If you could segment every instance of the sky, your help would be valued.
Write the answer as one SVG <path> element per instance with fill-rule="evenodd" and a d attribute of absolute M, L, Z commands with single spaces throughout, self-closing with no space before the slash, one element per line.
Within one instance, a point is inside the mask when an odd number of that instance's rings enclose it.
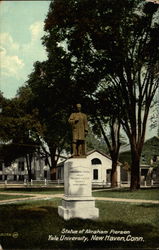
<path fill-rule="evenodd" d="M 0 90 L 6 98 L 11 98 L 15 96 L 19 87 L 25 84 L 28 78 L 28 76 L 32 71 L 34 62 L 38 61 L 42 61 L 46 59 L 47 55 L 44 47 L 42 46 L 41 37 L 45 34 L 43 30 L 44 21 L 48 12 L 50 1 L 1 1 L 0 4 Z M 154 130 L 150 129 L 150 122 L 149 120 L 147 127 L 146 139 L 158 134 L 157 133 L 157 128 L 153 129 Z M 151 113 L 153 112 L 151 109 Z"/>
<path fill-rule="evenodd" d="M 45 34 L 43 30 L 44 23 L 49 7 L 50 1 L 2 1 L 0 4 L 0 70 L 0 90 L 6 98 L 11 98 L 15 96 L 18 89 L 21 86 L 27 81 L 29 75 L 33 69 L 33 65 L 35 61 L 44 61 L 47 57 L 44 46 L 42 46 L 41 37 Z"/>

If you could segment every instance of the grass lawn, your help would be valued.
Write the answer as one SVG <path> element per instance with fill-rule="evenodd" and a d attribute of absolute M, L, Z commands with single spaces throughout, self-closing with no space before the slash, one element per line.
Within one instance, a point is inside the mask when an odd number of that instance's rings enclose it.
<path fill-rule="evenodd" d="M 116 190 L 103 190 L 92 192 L 93 196 L 98 197 L 106 197 L 119 198 L 136 199 L 156 200 L 158 200 L 159 198 L 159 188 L 155 188 L 141 189 L 140 190 L 131 192 L 129 189 L 123 188 L 122 189 Z"/>
<path fill-rule="evenodd" d="M 7 195 L 3 194 L 5 195 L 1 194 L 0 195 L 0 200 L 6 200 L 19 198 L 23 198 L 30 197 L 30 196 L 25 195 L 27 196 L 21 195 L 23 196 L 19 195 L 8 195 L 10 194 Z"/>
<path fill-rule="evenodd" d="M 118 202 L 114 202 L 100 201 L 96 202 L 96 207 L 100 208 L 100 217 L 96 221 L 77 219 L 73 219 L 65 221 L 58 216 L 57 207 L 61 201 L 60 199 L 51 199 L 53 200 L 39 201 L 30 201 L 9 205 L 0 205 L 0 236 L 1 244 L 4 249 L 48 249 L 65 248 L 69 249 L 82 248 L 95 248 L 93 249 L 102 248 L 106 249 L 109 248 L 134 248 L 142 249 L 147 248 L 158 248 L 158 239 L 159 227 L 157 218 L 158 218 L 159 205 L 145 204 L 130 204 Z M 129 241 L 91 240 L 92 234 L 85 233 L 81 235 L 87 237 L 88 241 L 84 242 L 83 241 L 63 240 L 48 240 L 49 235 L 59 237 L 64 234 L 60 233 L 64 228 L 67 229 L 77 230 L 88 229 L 93 230 L 108 231 L 108 235 L 113 236 L 127 236 L 128 234 L 134 237 L 143 237 L 143 241 L 135 241 L 137 240 Z M 126 235 L 110 234 L 110 230 L 121 231 L 129 231 Z M 71 234 L 65 233 L 65 236 L 79 236 L 79 234 Z M 105 237 L 106 233 L 101 234 L 97 233 L 96 235 Z"/>

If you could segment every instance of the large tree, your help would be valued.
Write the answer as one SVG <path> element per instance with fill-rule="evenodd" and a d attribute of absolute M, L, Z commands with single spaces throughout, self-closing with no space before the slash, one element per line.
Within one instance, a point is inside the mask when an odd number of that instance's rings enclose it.
<path fill-rule="evenodd" d="M 89 0 L 79 0 L 75 1 L 69 0 L 54 0 L 50 5 L 49 13 L 45 21 L 45 30 L 49 33 L 44 37 L 44 42 L 50 54 L 53 49 L 54 40 L 64 50 L 71 59 L 73 71 L 73 77 L 76 81 L 76 85 L 83 89 L 85 94 L 88 95 L 97 88 L 101 87 L 107 89 L 108 84 L 113 87 L 114 93 L 117 97 L 117 102 L 122 111 L 122 118 L 121 122 L 124 129 L 129 138 L 131 149 L 131 156 L 132 160 L 131 169 L 131 189 L 138 189 L 140 186 L 139 163 L 145 136 L 147 121 L 151 104 L 159 83 L 159 81 L 156 69 L 159 59 L 159 41 L 158 4 L 136 0 L 111 1 L 99 0 L 92 0 L 91 5 Z"/>
<path fill-rule="evenodd" d="M 31 131 L 35 133 L 41 134 L 42 128 L 34 113 L 34 110 L 32 110 L 32 114 L 28 109 L 28 105 L 30 98 L 31 93 L 28 88 L 22 87 L 16 97 L 10 100 L 6 100 L 1 98 L 1 105 L 2 111 L 0 117 L 1 128 L 0 133 L 1 144 L 0 147 L 0 158 L 5 162 L 5 166 L 9 166 L 13 161 L 20 157 L 25 157 L 26 159 L 28 173 L 29 181 L 31 180 L 32 176 L 32 162 L 35 152 L 39 151 L 40 146 L 39 141 L 38 142 L 34 136 L 34 138 L 29 135 Z"/>
<path fill-rule="evenodd" d="M 117 180 L 117 168 L 121 143 L 123 143 L 123 139 L 121 135 L 121 110 L 119 106 L 117 104 L 116 98 L 118 98 L 114 95 L 114 91 L 113 88 L 108 87 L 106 92 L 105 88 L 104 91 L 101 89 L 96 93 L 92 99 L 94 99 L 93 104 L 90 106 L 93 107 L 90 111 L 91 115 L 91 120 L 93 128 L 95 134 L 98 133 L 103 137 L 105 143 L 112 160 L 111 179 L 111 185 L 112 187 L 116 187 L 118 185 Z"/>
<path fill-rule="evenodd" d="M 159 49 L 159 41 L 156 35 L 159 30 L 159 26 L 154 24 L 157 7 L 155 4 L 144 4 L 139 7 L 142 9 L 137 9 L 138 5 L 135 4 L 129 8 L 119 27 L 117 34 L 113 34 L 114 47 L 112 44 L 113 51 L 110 54 L 110 58 L 112 67 L 116 64 L 117 68 L 110 74 L 108 76 L 111 85 L 115 88 L 118 99 L 118 103 L 122 110 L 122 117 L 121 122 L 123 127 L 129 138 L 131 149 L 131 189 L 138 189 L 140 186 L 140 173 L 139 169 L 140 159 L 145 137 L 146 127 L 149 112 L 153 98 L 157 89 L 159 82 L 155 69 L 159 59 L 158 55 Z"/>
<path fill-rule="evenodd" d="M 64 13 L 69 15 L 71 7 L 76 8 L 77 3 L 73 3 L 73 6 L 71 1 L 55 1 L 51 3 L 47 19 L 45 21 L 45 31 L 47 31 L 47 35 L 43 37 L 43 42 L 46 47 L 48 52 L 48 56 L 51 60 L 55 60 L 54 57 L 56 52 L 63 51 L 62 60 L 60 57 L 58 62 L 62 63 L 61 72 L 62 72 L 64 67 L 66 72 L 69 77 L 68 85 L 69 92 L 68 92 L 71 103 L 78 102 L 82 102 L 86 108 L 87 113 L 91 116 L 91 120 L 94 128 L 97 125 L 101 132 L 112 159 L 112 185 L 113 187 L 117 185 L 117 179 L 116 170 L 117 164 L 120 145 L 119 135 L 120 133 L 120 123 L 118 117 L 120 115 L 114 112 L 113 116 L 111 112 L 114 109 L 109 110 L 109 117 L 111 113 L 112 117 L 108 119 L 108 109 L 113 106 L 108 101 L 104 103 L 98 95 L 98 104 L 93 102 L 92 93 L 98 89 L 98 85 L 102 77 L 104 76 L 101 70 L 99 74 L 99 65 L 96 65 L 97 57 L 90 54 L 89 42 L 84 40 L 84 44 L 80 41 L 81 37 L 80 38 L 81 32 L 78 34 L 74 34 L 74 30 L 68 23 L 68 27 L 60 27 L 64 24 L 60 20 L 60 16 Z M 105 129 L 105 125 L 104 123 L 107 119 L 111 132 L 111 139 L 106 136 Z M 79 24 L 81 16 L 76 13 L 76 11 L 70 14 L 73 15 L 72 20 L 75 19 L 82 28 L 83 23 Z M 101 109 L 101 103 L 109 106 L 107 110 Z M 85 0 L 83 7 L 78 0 L 80 9 L 82 6 L 82 11 L 84 11 L 86 2 Z M 67 57 L 67 64 L 65 64 L 64 59 L 66 60 Z M 75 23 L 71 23 L 72 26 L 77 24 Z M 68 64 L 70 65 L 68 73 Z M 92 111 L 92 102 L 94 107 Z M 63 86 L 67 85 L 64 82 Z M 58 71 L 56 74 L 58 75 Z M 96 129 L 93 131 L 97 131 Z"/>
<path fill-rule="evenodd" d="M 43 132 L 42 137 L 44 141 L 47 145 L 49 149 L 49 154 L 51 161 L 52 174 L 52 178 L 56 178 L 55 177 L 56 170 L 55 170 L 59 156 L 64 149 L 68 150 L 69 146 L 68 145 L 69 137 L 68 116 L 71 111 L 69 103 L 68 89 L 69 75 L 70 74 L 66 75 L 66 69 L 62 66 L 64 62 L 60 61 L 58 57 L 62 58 L 63 51 L 57 48 L 57 52 L 55 48 L 54 54 L 55 58 L 54 59 L 50 58 L 46 61 L 41 63 L 37 61 L 34 65 L 34 71 L 30 74 L 29 79 L 27 83 L 32 92 L 32 99 L 31 103 L 32 107 L 36 107 L 38 111 L 37 115 L 40 122 L 43 128 Z"/>

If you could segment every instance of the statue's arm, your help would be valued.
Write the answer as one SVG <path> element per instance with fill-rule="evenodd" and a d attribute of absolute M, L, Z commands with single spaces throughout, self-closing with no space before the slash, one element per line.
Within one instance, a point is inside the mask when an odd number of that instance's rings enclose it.
<path fill-rule="evenodd" d="M 72 113 L 69 118 L 68 121 L 72 126 L 75 122 L 74 115 L 74 114 Z"/>

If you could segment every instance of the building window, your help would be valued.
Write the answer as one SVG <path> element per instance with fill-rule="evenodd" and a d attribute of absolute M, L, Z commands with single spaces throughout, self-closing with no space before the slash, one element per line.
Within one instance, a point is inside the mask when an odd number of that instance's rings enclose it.
<path fill-rule="evenodd" d="M 94 160 L 93 158 L 91 162 L 93 166 L 94 165 L 102 164 L 100 159 L 96 158 L 94 158 Z"/>
<path fill-rule="evenodd" d="M 98 169 L 94 169 L 93 172 L 93 178 L 94 180 L 98 180 Z"/>
<path fill-rule="evenodd" d="M 111 183 L 111 169 L 107 169 L 106 172 L 106 179 L 107 183 Z"/>
<path fill-rule="evenodd" d="M 18 170 L 20 171 L 24 171 L 24 161 L 19 161 L 18 164 Z"/>
<path fill-rule="evenodd" d="M 0 175 L 0 180 L 2 180 L 2 175 Z"/>
<path fill-rule="evenodd" d="M 141 169 L 141 176 L 145 176 L 145 179 L 148 173 L 148 169 Z"/>

